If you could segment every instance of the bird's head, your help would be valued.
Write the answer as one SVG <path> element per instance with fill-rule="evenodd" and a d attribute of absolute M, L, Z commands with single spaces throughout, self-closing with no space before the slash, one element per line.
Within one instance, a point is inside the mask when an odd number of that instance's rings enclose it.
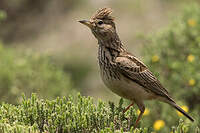
<path fill-rule="evenodd" d="M 112 10 L 109 8 L 104 8 L 100 9 L 92 16 L 90 20 L 84 20 L 78 21 L 81 23 L 85 25 L 90 28 L 95 37 L 100 41 L 104 41 L 108 40 L 112 38 L 115 38 L 116 34 L 116 30 L 114 21 L 114 17 L 111 16 Z"/>

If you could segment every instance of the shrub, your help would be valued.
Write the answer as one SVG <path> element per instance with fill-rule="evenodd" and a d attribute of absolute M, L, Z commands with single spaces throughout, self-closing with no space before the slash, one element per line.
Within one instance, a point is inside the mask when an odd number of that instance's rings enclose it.
<path fill-rule="evenodd" d="M 185 105 L 182 107 L 189 111 L 192 116 L 198 116 L 193 118 L 197 119 L 196 120 L 196 126 L 200 123 L 199 119 L 200 113 L 200 74 L 198 71 L 200 67 L 199 59 L 200 57 L 200 6 L 197 4 L 186 5 L 178 17 L 174 18 L 172 23 L 164 29 L 154 34 L 149 36 L 146 40 L 145 45 L 145 61 L 160 80 L 169 91 L 169 92 L 179 105 Z M 157 115 L 151 116 L 151 122 L 161 116 L 170 126 L 176 123 L 178 119 L 173 119 L 178 117 L 176 111 L 172 112 L 170 108 L 165 104 L 155 103 L 159 109 L 153 109 L 154 113 L 152 114 L 159 114 Z M 154 102 L 151 106 L 155 106 Z"/>
<path fill-rule="evenodd" d="M 76 56 L 77 55 L 71 56 L 69 58 L 69 55 L 63 54 L 59 55 L 55 55 L 53 56 L 53 60 L 57 65 L 62 66 L 63 70 L 70 75 L 70 77 L 73 82 L 74 87 L 81 92 L 86 92 L 88 88 L 88 81 L 87 83 L 88 78 L 92 72 L 92 67 L 91 63 L 86 60 L 83 58 Z"/>
<path fill-rule="evenodd" d="M 69 76 L 65 73 L 62 70 L 62 69 L 55 65 L 50 62 L 50 58 L 48 56 L 36 54 L 29 52 L 20 53 L 20 51 L 18 51 L 8 48 L 4 48 L 2 44 L 0 44 L 0 85 L 0 100 L 2 101 L 6 101 L 10 103 L 17 103 L 18 97 L 23 93 L 27 94 L 25 95 L 30 96 L 32 92 L 37 92 L 39 96 L 40 96 L 44 98 L 54 98 L 58 96 L 65 96 L 72 92 L 72 87 Z"/>
<path fill-rule="evenodd" d="M 4 10 L 0 10 L 0 22 L 6 20 L 7 16 L 7 14 Z"/>
<path fill-rule="evenodd" d="M 0 131 L 5 133 L 10 132 L 20 133 L 21 132 L 47 132 L 51 133 L 60 132 L 58 133 L 67 132 L 100 132 L 104 133 L 109 132 L 109 133 L 129 131 L 135 133 L 148 133 L 152 132 L 152 128 L 139 128 L 134 130 L 132 126 L 136 119 L 136 111 L 132 108 L 124 114 L 122 113 L 123 107 L 123 99 L 120 100 L 118 106 L 116 106 L 112 103 L 107 104 L 99 100 L 96 106 L 93 102 L 93 99 L 90 97 L 85 97 L 78 94 L 78 96 L 74 97 L 69 96 L 68 98 L 58 98 L 51 101 L 42 99 L 38 99 L 37 96 L 34 94 L 28 99 L 23 96 L 22 104 L 16 106 L 9 104 L 2 104 L 0 107 Z M 173 128 L 173 133 L 175 133 L 178 131 L 186 132 L 189 128 L 184 125 L 183 121 L 181 121 L 179 126 Z"/>
<path fill-rule="evenodd" d="M 160 73 L 160 79 L 169 89 L 172 94 L 180 100 L 185 100 L 191 109 L 196 108 L 200 109 L 199 107 L 200 97 L 199 98 L 200 90 L 200 74 L 197 72 L 200 67 L 200 63 L 198 61 L 200 57 L 200 6 L 196 4 L 194 4 L 185 7 L 181 16 L 176 18 L 170 26 L 155 35 L 151 36 L 148 41 L 148 45 L 146 49 L 146 58 L 145 56 L 146 62 L 150 65 L 152 71 L 156 72 L 157 74 Z"/>

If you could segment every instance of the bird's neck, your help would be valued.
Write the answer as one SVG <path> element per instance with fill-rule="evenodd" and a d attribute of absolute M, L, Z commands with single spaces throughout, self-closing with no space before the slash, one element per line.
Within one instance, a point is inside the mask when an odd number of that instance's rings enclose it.
<path fill-rule="evenodd" d="M 99 47 L 103 47 L 107 49 L 109 49 L 116 52 L 120 52 L 118 53 L 125 51 L 124 47 L 118 35 L 116 34 L 115 36 L 111 37 L 108 39 L 98 39 L 98 41 Z"/>
<path fill-rule="evenodd" d="M 103 66 L 107 66 L 104 64 L 110 64 L 114 63 L 114 61 L 120 54 L 121 53 L 125 51 L 125 50 L 122 43 L 117 35 L 115 38 L 111 38 L 106 40 L 98 40 L 99 48 L 98 52 L 98 56 L 100 67 Z"/>

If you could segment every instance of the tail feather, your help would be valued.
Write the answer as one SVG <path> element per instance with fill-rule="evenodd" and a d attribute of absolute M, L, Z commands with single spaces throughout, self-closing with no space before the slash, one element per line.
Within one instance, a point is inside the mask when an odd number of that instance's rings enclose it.
<path fill-rule="evenodd" d="M 194 119 L 190 116 L 181 108 L 174 102 L 171 102 L 170 105 L 171 105 L 185 116 L 193 122 L 194 122 Z"/>

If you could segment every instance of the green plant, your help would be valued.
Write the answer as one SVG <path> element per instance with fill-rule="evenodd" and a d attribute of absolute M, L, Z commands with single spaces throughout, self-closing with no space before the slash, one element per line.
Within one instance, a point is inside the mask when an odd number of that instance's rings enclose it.
<path fill-rule="evenodd" d="M 48 100 L 38 99 L 34 93 L 31 98 L 27 100 L 24 95 L 22 105 L 15 106 L 8 104 L 2 104 L 0 112 L 0 122 L 2 126 L 0 128 L 3 132 L 7 130 L 6 125 L 4 129 L 5 124 L 16 127 L 20 125 L 25 126 L 31 126 L 30 129 L 38 129 L 35 131 L 46 132 L 93 132 L 108 131 L 121 130 L 126 131 L 131 129 L 131 125 L 133 125 L 133 121 L 135 121 L 135 111 L 132 109 L 127 113 L 129 121 L 128 119 L 127 121 L 122 113 L 123 107 L 122 109 L 123 100 L 121 100 L 119 106 L 115 107 L 113 103 L 110 103 L 110 107 L 106 107 L 105 103 L 101 101 L 98 102 L 97 106 L 93 104 L 93 99 L 90 97 L 83 97 L 79 95 L 73 99 L 71 96 L 68 98 L 58 98 L 55 100 L 50 101 Z"/>
<path fill-rule="evenodd" d="M 200 6 L 194 3 L 190 5 L 186 5 L 179 16 L 173 19 L 173 22 L 169 26 L 155 34 L 151 35 L 146 39 L 145 46 L 145 61 L 151 69 L 161 81 L 175 100 L 177 101 L 177 103 L 187 110 L 192 116 L 196 116 L 196 121 L 193 125 L 199 125 L 200 107 L 200 87 L 200 76 L 198 71 L 200 67 L 199 59 L 200 57 Z M 168 127 L 174 125 L 178 120 L 178 116 L 183 117 L 170 109 L 169 109 L 168 105 L 155 102 L 161 108 L 157 109 L 152 109 L 153 114 L 159 114 L 157 115 L 150 115 L 151 119 L 147 121 L 151 123 L 157 119 L 161 117 L 165 120 L 165 123 L 169 123 Z M 153 102 L 151 106 L 156 105 Z M 189 132 L 194 132 L 193 130 Z"/>
<path fill-rule="evenodd" d="M 146 61 L 154 72 L 158 73 L 163 76 L 159 77 L 163 83 L 167 86 L 174 96 L 181 100 L 185 100 L 191 109 L 197 108 L 199 109 L 200 96 L 199 98 L 200 90 L 199 86 L 200 84 L 200 76 L 198 72 L 197 72 L 200 66 L 199 60 L 200 56 L 200 6 L 196 4 L 193 4 L 185 7 L 181 16 L 177 18 L 171 23 L 169 27 L 159 32 L 155 35 L 151 36 L 148 41 L 148 45 L 146 49 Z"/>
<path fill-rule="evenodd" d="M 91 97 L 84 97 L 79 94 L 75 97 L 68 96 L 70 97 L 66 98 L 67 97 L 59 98 L 51 101 L 49 100 L 40 99 L 34 94 L 32 94 L 31 98 L 27 98 L 24 96 L 21 104 L 17 105 L 13 105 L 4 103 L 0 106 L 0 131 L 5 133 L 10 132 L 20 133 L 21 131 L 26 132 L 35 132 L 33 133 L 41 132 L 47 132 L 51 133 L 58 132 L 96 132 L 109 133 L 120 132 L 143 133 L 151 133 L 153 128 L 143 128 L 133 129 L 133 125 L 136 119 L 136 111 L 132 108 L 124 114 L 122 112 L 123 108 L 123 99 L 120 100 L 118 106 L 116 106 L 112 103 L 107 104 L 99 100 L 95 106 Z M 179 125 L 173 128 L 174 133 L 177 133 L 174 131 L 182 131 L 186 133 L 190 127 L 186 127 L 182 120 Z"/>
<path fill-rule="evenodd" d="M 7 18 L 7 14 L 4 10 L 0 10 L 0 22 L 6 19 Z"/>
<path fill-rule="evenodd" d="M 17 51 L 10 48 L 5 48 L 1 43 L 0 45 L 0 85 L 0 100 L 2 101 L 6 101 L 10 103 L 17 103 L 18 97 L 19 96 L 23 93 L 24 93 L 28 96 L 30 96 L 32 92 L 37 92 L 40 97 L 47 98 L 54 98 L 58 96 L 67 96 L 68 94 L 73 92 L 73 90 L 70 79 L 68 75 L 62 71 L 62 68 L 60 68 L 54 64 L 51 63 L 49 57 L 45 55 L 39 55 L 38 53 L 34 53 L 29 51 L 21 53 L 21 51 Z"/>

